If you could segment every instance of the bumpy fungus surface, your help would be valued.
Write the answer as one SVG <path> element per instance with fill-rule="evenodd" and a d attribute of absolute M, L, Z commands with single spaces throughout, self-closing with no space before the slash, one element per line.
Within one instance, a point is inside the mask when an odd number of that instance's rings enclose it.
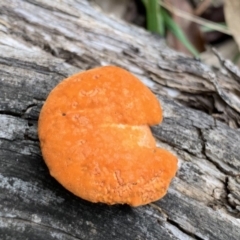
<path fill-rule="evenodd" d="M 149 126 L 160 123 L 162 119 L 162 112 L 159 102 L 149 89 L 140 82 L 135 76 L 120 68 L 112 66 L 106 66 L 79 73 L 64 80 L 54 88 L 48 97 L 41 111 L 39 121 L 39 137 L 43 156 L 52 176 L 58 180 L 62 185 L 76 195 L 92 202 L 101 202 L 109 204 L 125 203 L 134 206 L 142 205 L 157 200 L 165 195 L 168 187 L 177 170 L 177 158 L 166 150 L 157 148 L 155 140 L 152 135 Z"/>

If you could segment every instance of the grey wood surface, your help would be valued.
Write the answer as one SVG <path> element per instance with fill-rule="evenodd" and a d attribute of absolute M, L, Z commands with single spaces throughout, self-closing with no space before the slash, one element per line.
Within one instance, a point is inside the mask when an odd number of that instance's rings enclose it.
<path fill-rule="evenodd" d="M 155 239 L 168 240 L 187 239 L 240 240 L 240 149 L 239 84 L 224 70 L 212 69 L 198 61 L 170 50 L 160 38 L 152 35 L 143 30 L 105 15 L 84 0 L 9 0 L 0 2 L 0 239 L 89 239 L 124 239 L 136 240 Z M 127 206 L 111 206 L 89 203 L 75 196 L 66 190 L 51 177 L 41 155 L 37 133 L 37 122 L 40 109 L 50 90 L 64 78 L 79 71 L 106 64 L 117 65 L 131 71 L 156 93 L 163 106 L 164 112 L 164 123 L 151 129 L 158 140 L 158 145 L 168 149 L 179 157 L 179 170 L 167 194 L 163 199 L 145 206 L 134 208 Z"/>

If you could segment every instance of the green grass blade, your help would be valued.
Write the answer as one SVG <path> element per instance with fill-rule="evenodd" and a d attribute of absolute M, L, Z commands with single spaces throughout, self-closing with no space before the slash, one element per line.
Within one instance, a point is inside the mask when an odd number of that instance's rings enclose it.
<path fill-rule="evenodd" d="M 209 27 L 207 23 L 205 26 L 204 24 L 201 28 L 202 31 L 204 32 L 208 32 L 217 31 L 214 29 L 210 27 L 212 26 Z M 222 22 L 224 23 L 215 23 L 216 26 L 221 27 L 225 30 L 228 30 L 226 23 Z"/>
<path fill-rule="evenodd" d="M 146 9 L 147 5 L 148 0 L 142 0 L 143 5 L 144 3 L 144 5 Z"/>
<path fill-rule="evenodd" d="M 161 14 L 164 18 L 164 20 L 168 29 L 179 39 L 182 43 L 195 57 L 199 57 L 199 53 L 198 52 L 192 44 L 191 44 L 182 30 L 174 21 L 170 16 L 165 9 L 161 9 Z"/>
<path fill-rule="evenodd" d="M 159 26 L 158 24 L 159 32 L 160 36 L 164 36 L 165 34 L 165 26 L 164 17 L 161 12 L 162 12 L 162 8 L 159 4 L 158 12 L 158 16 Z"/>
<path fill-rule="evenodd" d="M 165 35 L 164 34 L 164 20 L 160 13 L 161 6 L 158 4 L 158 0 L 142 0 L 143 4 L 145 5 L 147 17 L 147 29 L 152 32 L 154 33 L 158 33 L 161 36 Z"/>

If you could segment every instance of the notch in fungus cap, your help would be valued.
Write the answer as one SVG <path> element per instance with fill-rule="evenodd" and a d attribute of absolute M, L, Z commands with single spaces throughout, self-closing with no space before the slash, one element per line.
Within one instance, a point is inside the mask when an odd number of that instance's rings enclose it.
<path fill-rule="evenodd" d="M 105 66 L 76 74 L 64 80 L 53 89 L 42 108 L 39 119 L 38 131 L 43 156 L 52 176 L 58 180 L 63 186 L 76 195 L 92 202 L 100 202 L 110 204 L 128 204 L 132 206 L 139 206 L 159 199 L 165 195 L 168 187 L 177 170 L 177 158 L 167 150 L 158 148 L 149 127 L 162 121 L 162 112 L 159 102 L 152 92 L 132 74 L 123 69 L 113 66 Z"/>

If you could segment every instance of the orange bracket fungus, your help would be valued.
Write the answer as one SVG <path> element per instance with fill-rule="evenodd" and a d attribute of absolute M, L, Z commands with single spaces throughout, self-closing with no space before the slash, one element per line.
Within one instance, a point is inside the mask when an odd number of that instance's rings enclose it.
<path fill-rule="evenodd" d="M 159 102 L 152 92 L 132 74 L 118 67 L 112 66 L 106 66 L 76 74 L 64 80 L 51 91 L 40 113 L 38 131 L 43 156 L 52 176 L 56 179 L 67 189 L 76 195 L 92 202 L 100 202 L 110 204 L 128 204 L 132 206 L 139 206 L 159 199 L 165 195 L 168 187 L 177 170 L 177 158 L 165 149 L 157 148 L 149 126 L 160 123 L 162 119 L 162 112 Z"/>

